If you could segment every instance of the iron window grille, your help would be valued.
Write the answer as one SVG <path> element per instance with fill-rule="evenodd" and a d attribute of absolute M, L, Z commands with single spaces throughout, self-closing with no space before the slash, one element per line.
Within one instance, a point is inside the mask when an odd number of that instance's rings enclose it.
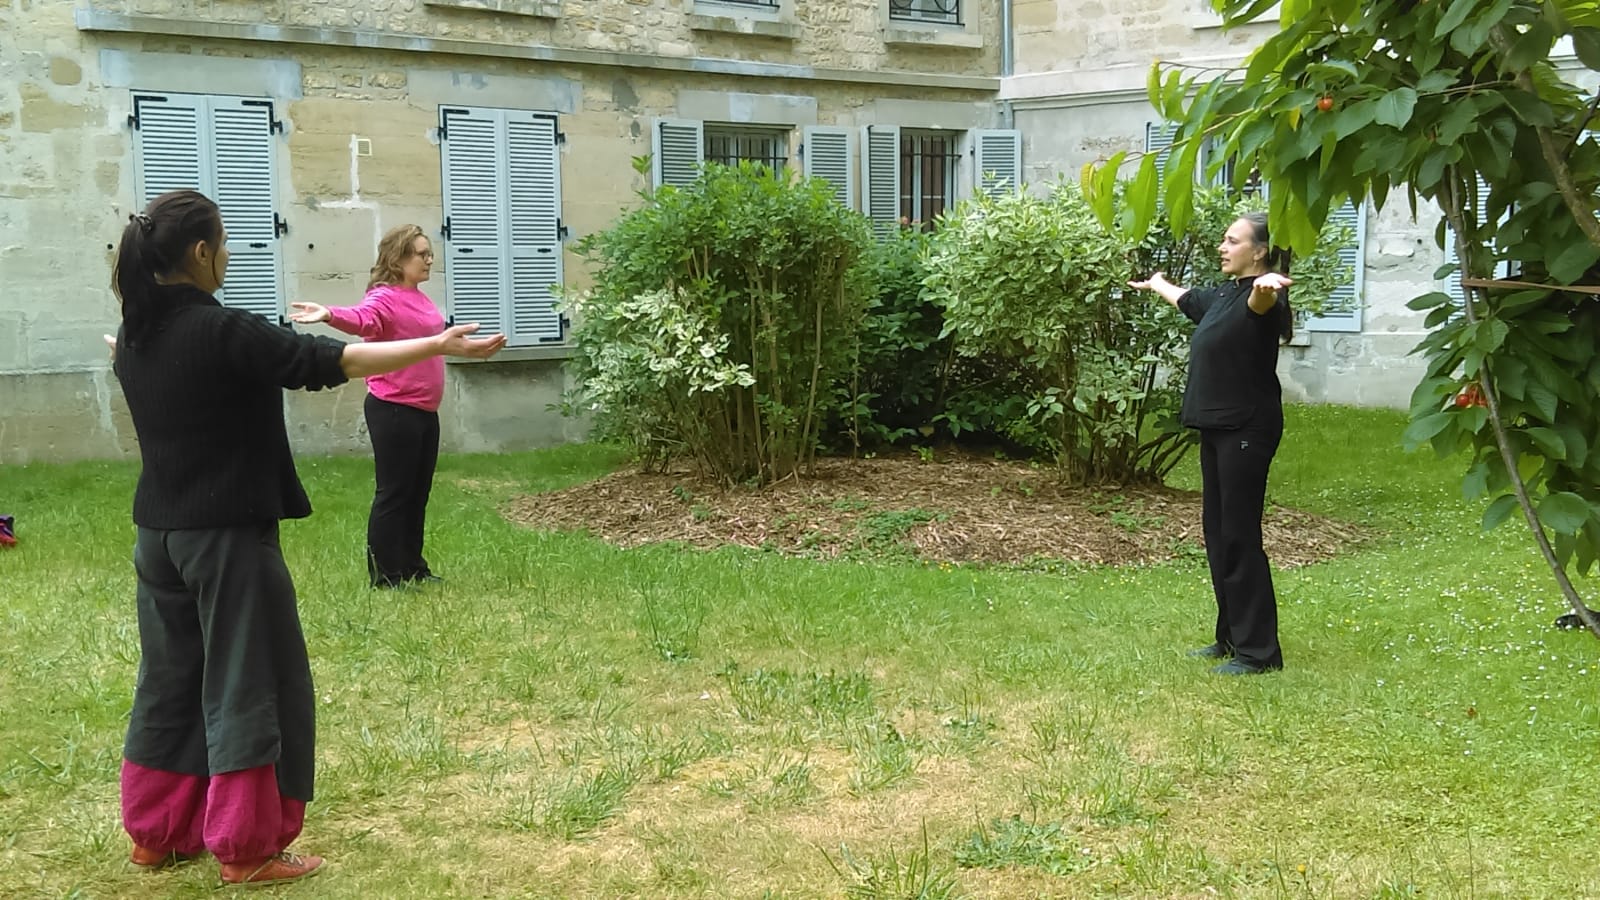
<path fill-rule="evenodd" d="M 901 137 L 901 191 L 900 206 L 902 219 L 907 223 L 930 229 L 934 220 L 954 203 L 956 196 L 957 175 L 960 162 L 959 135 L 952 133 L 903 131 Z"/>
<path fill-rule="evenodd" d="M 889 14 L 891 20 L 897 20 L 956 25 L 964 24 L 962 19 L 961 0 L 889 0 Z"/>
<path fill-rule="evenodd" d="M 786 136 L 782 132 L 774 131 L 709 127 L 705 128 L 705 161 L 728 165 L 735 165 L 743 160 L 765 166 L 775 173 L 783 170 L 787 162 Z"/>

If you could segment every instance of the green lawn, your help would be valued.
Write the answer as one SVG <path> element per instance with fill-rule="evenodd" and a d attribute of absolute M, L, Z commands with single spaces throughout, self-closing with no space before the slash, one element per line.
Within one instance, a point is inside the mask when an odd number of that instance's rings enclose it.
<path fill-rule="evenodd" d="M 364 459 L 304 459 L 299 466 L 318 513 L 283 527 L 321 697 L 318 793 L 297 850 L 329 856 L 327 873 L 277 894 L 353 898 L 504 897 L 1597 897 L 1595 764 L 1600 727 L 1600 642 L 1549 627 L 1563 608 L 1524 531 L 1510 525 L 1486 537 L 1455 483 L 1462 463 L 1402 453 L 1396 413 L 1293 407 L 1270 491 L 1275 502 L 1373 525 L 1387 536 L 1352 556 L 1278 575 L 1287 670 L 1275 676 L 1220 680 L 1182 651 L 1208 641 L 1213 605 L 1199 564 L 1052 575 L 853 562 L 819 563 L 742 551 L 618 550 L 583 535 L 528 532 L 498 517 L 503 499 L 595 478 L 620 462 L 597 447 L 443 459 L 430 513 L 429 557 L 447 584 L 399 594 L 366 590 L 361 550 L 371 473 Z M 128 512 L 134 464 L 7 467 L 0 475 L 0 511 L 17 514 L 21 545 L 0 557 L 0 897 L 200 897 L 217 889 L 216 863 L 208 859 L 160 875 L 129 870 L 118 813 L 116 768 L 136 663 Z"/>

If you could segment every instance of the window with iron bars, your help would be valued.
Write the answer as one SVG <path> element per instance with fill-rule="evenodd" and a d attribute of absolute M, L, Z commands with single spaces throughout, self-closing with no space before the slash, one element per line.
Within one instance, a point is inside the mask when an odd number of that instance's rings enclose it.
<path fill-rule="evenodd" d="M 889 15 L 891 20 L 896 20 L 957 25 L 964 24 L 962 19 L 961 0 L 889 0 Z"/>
<path fill-rule="evenodd" d="M 704 132 L 705 161 L 732 166 L 743 160 L 764 165 L 775 173 L 783 170 L 787 161 L 787 133 L 778 130 L 737 128 L 707 125 Z"/>
<path fill-rule="evenodd" d="M 958 133 L 901 131 L 901 217 L 907 223 L 931 229 L 933 220 L 953 204 L 956 198 L 957 175 L 960 161 Z"/>

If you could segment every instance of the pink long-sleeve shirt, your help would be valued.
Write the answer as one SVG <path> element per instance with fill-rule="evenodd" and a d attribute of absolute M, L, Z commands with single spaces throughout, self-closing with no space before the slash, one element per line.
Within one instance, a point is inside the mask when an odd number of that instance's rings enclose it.
<path fill-rule="evenodd" d="M 397 285 L 378 285 L 370 288 L 361 303 L 350 307 L 328 307 L 330 325 L 339 331 L 362 337 L 367 341 L 387 341 L 433 336 L 443 332 L 445 325 L 444 318 L 432 301 L 418 289 Z M 366 379 L 369 392 L 379 399 L 432 412 L 438 411 L 443 395 L 445 365 L 442 357 L 434 357 L 390 373 L 370 376 Z"/>

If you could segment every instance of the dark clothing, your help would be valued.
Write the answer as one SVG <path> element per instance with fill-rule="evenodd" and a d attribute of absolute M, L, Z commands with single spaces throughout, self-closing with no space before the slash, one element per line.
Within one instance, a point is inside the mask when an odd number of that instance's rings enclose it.
<path fill-rule="evenodd" d="M 1203 529 L 1208 562 L 1218 608 L 1214 641 L 1243 662 L 1259 668 L 1281 668 L 1283 661 L 1277 633 L 1276 599 L 1268 559 L 1264 551 L 1261 525 L 1268 471 L 1283 432 L 1281 427 L 1201 431 L 1201 464 L 1203 495 Z"/>
<path fill-rule="evenodd" d="M 1257 314 L 1247 305 L 1254 279 L 1244 277 L 1207 289 L 1188 291 L 1178 299 L 1178 308 L 1196 324 L 1181 415 L 1182 424 L 1200 431 L 1204 538 L 1217 608 L 1215 643 L 1252 668 L 1271 669 L 1284 665 L 1277 632 L 1276 597 L 1262 536 L 1262 520 L 1269 469 L 1283 434 L 1281 388 L 1275 369 L 1280 338 L 1292 314 L 1285 293 L 1267 314 Z"/>
<path fill-rule="evenodd" d="M 1282 426 L 1281 389 L 1276 373 L 1277 352 L 1285 320 L 1292 316 L 1285 296 L 1265 314 L 1256 314 L 1247 303 L 1254 279 L 1235 279 L 1211 288 L 1191 290 L 1179 297 L 1178 308 L 1197 326 L 1192 336 L 1188 378 L 1180 415 L 1183 425 L 1198 429 Z"/>
<path fill-rule="evenodd" d="M 340 364 L 345 345 L 336 340 L 294 334 L 245 311 L 223 308 L 211 295 L 188 284 L 156 287 L 164 312 L 142 335 L 119 332 L 114 365 L 135 426 L 143 464 L 134 500 L 133 519 L 139 527 L 135 550 L 141 663 L 125 747 L 127 761 L 158 772 L 210 777 L 271 767 L 282 797 L 309 801 L 313 790 L 314 694 L 294 589 L 278 543 L 279 519 L 305 517 L 312 510 L 294 468 L 283 412 L 283 388 L 327 388 L 347 381 Z M 142 808 L 142 796 L 125 797 L 125 826 L 131 830 L 158 811 Z M 242 835 L 220 836 L 216 847 L 215 853 Z"/>
<path fill-rule="evenodd" d="M 282 388 L 322 389 L 346 382 L 339 363 L 344 344 L 336 340 L 295 334 L 245 311 L 221 307 L 212 296 L 188 284 L 160 287 L 176 307 L 135 344 L 120 332 L 114 366 L 137 431 L 143 465 L 134 499 L 133 520 L 139 526 L 162 530 L 217 528 L 305 517 L 312 511 L 293 464 L 283 413 Z"/>
<path fill-rule="evenodd" d="M 233 528 L 165 531 L 138 528 L 135 557 L 141 661 L 124 753 L 126 760 L 156 770 L 200 776 L 237 772 L 275 764 L 280 792 L 287 797 L 310 802 L 313 788 L 314 700 L 311 674 L 291 580 L 279 546 L 277 521 Z"/>
<path fill-rule="evenodd" d="M 440 428 L 438 413 L 384 400 L 369 394 L 365 402 L 365 415 L 373 447 L 376 489 L 369 517 L 367 543 L 369 577 L 373 585 L 387 586 L 432 575 L 422 554 L 426 511 L 439 452 Z"/>

